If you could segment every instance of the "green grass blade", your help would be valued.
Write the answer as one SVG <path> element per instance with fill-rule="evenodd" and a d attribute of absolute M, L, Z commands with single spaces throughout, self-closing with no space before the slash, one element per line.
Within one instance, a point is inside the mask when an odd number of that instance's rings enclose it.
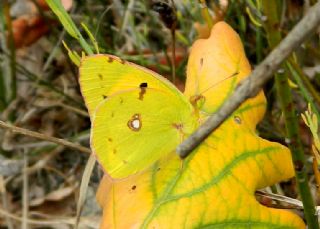
<path fill-rule="evenodd" d="M 301 93 L 305 99 L 310 105 L 313 111 L 319 120 L 320 120 L 320 115 L 316 105 L 314 99 L 302 81 L 301 76 L 298 71 L 295 70 L 293 65 L 288 61 L 287 60 L 286 65 L 290 72 L 293 77 L 298 85 L 301 92 Z"/>
<path fill-rule="evenodd" d="M 74 38 L 78 40 L 80 44 L 87 54 L 93 54 L 93 52 L 91 48 L 88 43 L 87 43 L 66 11 L 60 1 L 61 0 L 46 0 L 47 3 L 51 9 L 59 19 L 61 23 L 69 34 Z"/>
<path fill-rule="evenodd" d="M 93 35 L 88 28 L 84 23 L 81 23 L 81 27 L 82 26 L 89 37 L 91 41 L 91 42 L 93 45 L 95 49 L 96 53 L 100 54 L 99 53 L 99 47 L 97 42 Z"/>

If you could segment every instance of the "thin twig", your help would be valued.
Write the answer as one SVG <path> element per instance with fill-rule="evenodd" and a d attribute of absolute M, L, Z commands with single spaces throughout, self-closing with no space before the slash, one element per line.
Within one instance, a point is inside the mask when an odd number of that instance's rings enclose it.
<path fill-rule="evenodd" d="M 253 97 L 260 91 L 262 87 L 272 76 L 275 71 L 279 68 L 281 63 L 313 32 L 320 22 L 320 2 L 317 2 L 309 11 L 305 16 L 292 30 L 283 40 L 264 60 L 251 74 L 251 75 L 242 81 L 235 90 L 233 94 L 229 98 L 221 107 L 218 111 L 208 118 L 208 120 L 202 125 L 187 139 L 177 147 L 176 151 L 181 158 L 185 158 L 203 141 L 216 129 L 221 125 L 223 121 L 229 117 L 246 99 Z"/>
<path fill-rule="evenodd" d="M 81 109 L 79 109 L 73 106 L 71 106 L 62 102 L 56 102 L 54 103 L 53 104 L 53 105 L 60 106 L 67 109 L 68 110 L 72 111 L 80 115 L 85 117 L 89 117 L 89 116 L 88 112 Z"/>
<path fill-rule="evenodd" d="M 33 131 L 32 131 L 9 124 L 4 122 L 0 120 L 0 127 L 2 128 L 9 129 L 9 130 L 17 133 L 20 134 L 32 137 L 43 140 L 51 142 L 71 148 L 78 150 L 85 153 L 91 153 L 91 150 L 76 143 L 73 143 L 63 139 L 57 138 L 43 134 Z"/>

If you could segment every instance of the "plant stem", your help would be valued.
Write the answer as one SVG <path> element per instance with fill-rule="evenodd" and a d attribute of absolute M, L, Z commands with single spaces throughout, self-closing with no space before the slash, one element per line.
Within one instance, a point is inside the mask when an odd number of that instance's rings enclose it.
<path fill-rule="evenodd" d="M 172 80 L 173 84 L 175 84 L 176 78 L 176 54 L 175 39 L 176 41 L 175 36 L 176 38 L 175 33 L 175 24 L 172 29 L 171 27 L 172 46 L 171 60 L 172 70 Z"/>
<path fill-rule="evenodd" d="M 275 79 L 276 87 L 281 106 L 282 112 L 284 113 L 287 136 L 287 142 L 291 151 L 295 170 L 296 180 L 303 204 L 305 216 L 309 228 L 319 228 L 317 217 L 315 213 L 315 208 L 310 190 L 308 184 L 308 179 L 306 171 L 306 162 L 299 132 L 299 123 L 296 114 L 296 110 L 293 103 L 291 91 L 288 81 L 288 75 L 286 70 L 285 72 L 275 74 Z M 281 42 L 282 38 L 280 31 L 277 4 L 276 0 L 262 1 L 264 13 L 267 16 L 267 20 L 265 26 L 267 33 L 268 42 L 271 49 L 273 49 Z"/>
<path fill-rule="evenodd" d="M 5 70 L 4 63 L 0 62 L 0 111 L 2 111 L 5 109 L 6 105 L 6 93 L 5 95 L 6 89 L 5 91 L 6 87 L 5 74 Z M 5 19 L 3 9 L 3 3 L 0 3 L 0 46 L 4 51 L 6 48 L 5 23 Z"/>
<path fill-rule="evenodd" d="M 4 110 L 6 106 L 5 90 L 4 77 L 4 75 L 2 70 L 0 67 L 0 112 Z"/>
<path fill-rule="evenodd" d="M 262 42 L 263 42 L 262 40 L 261 27 L 256 27 L 256 63 L 260 63 L 262 59 Z"/>
<path fill-rule="evenodd" d="M 8 1 L 9 0 L 5 0 L 3 4 L 3 10 L 6 21 L 6 27 L 8 32 L 8 36 L 7 43 L 10 53 L 10 91 L 8 91 L 8 102 L 13 101 L 16 97 L 17 82 L 16 81 L 16 64 L 15 66 L 16 60 L 15 47 L 12 27 L 12 23 L 10 15 L 10 7 Z"/>

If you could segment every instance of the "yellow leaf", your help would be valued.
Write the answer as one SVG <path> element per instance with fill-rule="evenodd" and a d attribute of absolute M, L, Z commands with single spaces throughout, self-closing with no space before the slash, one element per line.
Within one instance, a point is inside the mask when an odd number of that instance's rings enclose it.
<path fill-rule="evenodd" d="M 192 46 L 187 67 L 187 77 L 185 93 L 186 97 L 191 97 L 195 95 L 201 95 L 205 97 L 206 101 L 201 110 L 208 114 L 214 113 L 232 93 L 238 83 L 250 74 L 251 70 L 250 65 L 245 55 L 243 47 L 240 38 L 229 25 L 224 22 L 219 22 L 212 28 L 211 35 L 208 39 L 199 39 Z M 238 109 L 238 113 L 246 114 L 243 119 L 253 130 L 256 125 L 262 118 L 264 114 L 266 101 L 262 91 L 256 97 L 248 100 Z"/>
<path fill-rule="evenodd" d="M 289 150 L 280 144 L 267 141 L 257 136 L 255 132 L 255 126 L 262 117 L 265 110 L 265 97 L 262 93 L 244 103 L 238 110 L 191 154 L 187 159 L 181 160 L 174 152 L 162 158 L 146 170 L 132 176 L 119 180 L 113 180 L 106 175 L 101 182 L 97 195 L 97 199 L 103 208 L 103 216 L 101 228 L 305 228 L 303 221 L 295 214 L 287 210 L 273 209 L 260 205 L 254 196 L 254 191 L 292 177 L 294 173 Z M 239 81 L 250 74 L 250 66 L 245 56 L 241 42 L 238 36 L 226 23 L 220 22 L 213 27 L 210 38 L 203 40 L 199 40 L 193 45 L 188 64 L 188 77 L 185 95 L 191 99 L 197 96 L 204 96 L 205 100 L 199 106 L 202 117 L 215 111 L 228 97 Z M 236 73 L 236 76 L 227 78 Z"/>

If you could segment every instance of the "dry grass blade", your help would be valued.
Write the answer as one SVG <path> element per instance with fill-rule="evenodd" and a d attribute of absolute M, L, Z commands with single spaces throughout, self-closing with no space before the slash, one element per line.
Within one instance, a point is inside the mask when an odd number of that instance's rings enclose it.
<path fill-rule="evenodd" d="M 6 209 L 8 209 L 8 205 L 7 194 L 6 190 L 5 183 L 3 176 L 0 175 L 0 188 L 1 202 L 2 206 Z M 14 228 L 13 226 L 13 222 L 12 222 L 10 217 L 5 216 L 6 224 L 6 225 L 8 229 L 12 229 Z"/>
<path fill-rule="evenodd" d="M 28 229 L 28 225 L 27 218 L 28 220 L 29 202 L 28 198 L 29 196 L 29 190 L 28 186 L 29 186 L 27 169 L 28 165 L 28 157 L 27 152 L 24 152 L 24 157 L 23 176 L 23 192 L 22 196 L 23 200 L 23 213 L 21 229 Z"/>
<path fill-rule="evenodd" d="M 96 160 L 94 155 L 92 154 L 91 154 L 86 165 L 82 178 L 80 188 L 79 198 L 77 204 L 77 209 L 76 218 L 75 229 L 77 229 L 80 221 L 80 217 L 85 201 L 86 194 L 87 190 L 91 175 L 95 165 Z"/>
<path fill-rule="evenodd" d="M 267 197 L 273 200 L 274 200 L 290 205 L 293 207 L 295 207 L 297 209 L 303 209 L 303 205 L 301 201 L 296 199 L 291 198 L 286 196 L 281 195 L 272 193 L 268 193 L 264 191 L 258 190 L 260 191 L 256 191 L 256 194 L 260 196 Z"/>
<path fill-rule="evenodd" d="M 59 217 L 55 216 L 53 220 L 41 219 L 37 219 L 27 218 L 27 223 L 34 225 L 42 226 L 42 228 L 47 228 L 54 225 L 59 225 L 63 224 L 70 225 L 74 225 L 74 218 L 68 217 Z M 0 209 L 0 215 L 2 215 L 11 219 L 21 222 L 23 219 L 20 217 L 16 215 L 12 214 L 1 208 Z M 83 223 L 84 228 L 93 228 L 97 229 L 98 227 L 93 223 L 92 223 L 90 219 L 85 219 Z"/>

